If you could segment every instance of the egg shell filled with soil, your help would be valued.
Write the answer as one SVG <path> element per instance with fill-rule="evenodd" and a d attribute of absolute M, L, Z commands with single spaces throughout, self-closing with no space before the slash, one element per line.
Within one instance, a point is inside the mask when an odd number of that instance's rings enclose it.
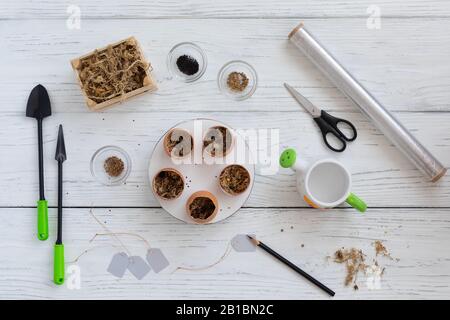
<path fill-rule="evenodd" d="M 152 185 L 154 193 L 159 197 L 166 200 L 172 200 L 178 198 L 183 192 L 185 183 L 183 177 L 180 172 L 174 169 L 170 168 L 165 168 L 158 172 L 154 177 Z"/>
<path fill-rule="evenodd" d="M 182 158 L 187 157 L 192 152 L 194 143 L 191 134 L 187 131 L 183 129 L 175 128 L 167 133 L 164 138 L 164 149 L 169 157 Z"/>
<path fill-rule="evenodd" d="M 232 150 L 234 143 L 234 137 L 231 130 L 223 126 L 216 126 L 208 129 L 205 134 L 203 140 L 203 150 L 213 157 L 225 157 Z"/>
<path fill-rule="evenodd" d="M 229 165 L 223 169 L 219 177 L 219 183 L 220 187 L 226 194 L 233 195 L 237 195 L 242 193 L 246 191 L 250 184 L 251 180 L 249 172 L 243 166 L 239 165 Z"/>
<path fill-rule="evenodd" d="M 218 201 L 216 197 L 211 193 L 207 191 L 197 191 L 190 196 L 186 204 L 186 209 L 188 214 L 196 223 L 203 224 L 207 223 L 213 220 L 217 214 L 219 207 Z"/>

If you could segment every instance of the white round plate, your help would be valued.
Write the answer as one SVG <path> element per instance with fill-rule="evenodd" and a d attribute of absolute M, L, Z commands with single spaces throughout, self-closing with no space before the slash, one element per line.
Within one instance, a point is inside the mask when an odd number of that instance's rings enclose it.
<path fill-rule="evenodd" d="M 182 122 L 173 127 L 183 129 L 189 132 L 194 140 L 194 147 L 191 153 L 192 157 L 182 160 L 172 160 L 166 153 L 164 149 L 164 137 L 170 129 L 160 138 L 153 151 L 148 169 L 151 189 L 156 199 L 158 199 L 162 207 L 173 216 L 188 223 L 195 223 L 186 211 L 186 203 L 188 199 L 194 192 L 203 190 L 208 191 L 215 195 L 219 204 L 219 211 L 214 219 L 208 223 L 218 222 L 225 219 L 233 214 L 240 209 L 250 195 L 254 182 L 254 173 L 255 169 L 248 146 L 243 137 L 237 133 L 230 127 L 218 121 L 207 119 L 195 119 Z M 208 129 L 215 126 L 223 126 L 229 129 L 232 133 L 234 137 L 234 141 L 232 149 L 228 154 L 219 161 L 214 162 L 215 159 L 207 155 L 203 157 L 203 137 Z M 185 187 L 181 196 L 176 199 L 170 200 L 163 199 L 155 194 L 153 190 L 153 178 L 160 170 L 165 168 L 173 168 L 177 170 L 182 174 L 185 181 Z M 223 192 L 220 188 L 218 178 L 221 172 L 226 166 L 232 164 L 239 164 L 246 168 L 249 172 L 251 181 L 249 187 L 241 194 L 234 196 L 229 195 Z M 238 151 L 245 151 L 245 156 Z"/>

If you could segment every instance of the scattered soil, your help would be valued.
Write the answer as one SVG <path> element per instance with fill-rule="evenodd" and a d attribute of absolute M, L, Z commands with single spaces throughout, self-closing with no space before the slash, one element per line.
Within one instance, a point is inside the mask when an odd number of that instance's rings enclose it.
<path fill-rule="evenodd" d="M 193 218 L 196 219 L 205 220 L 211 216 L 214 212 L 216 208 L 215 204 L 214 203 L 210 198 L 204 197 L 197 197 L 190 203 L 189 208 L 190 213 Z"/>
<path fill-rule="evenodd" d="M 164 143 L 166 149 L 170 154 L 178 157 L 182 157 L 186 155 L 190 154 L 193 148 L 193 138 L 188 132 L 184 130 L 174 129 L 166 135 Z"/>
<path fill-rule="evenodd" d="M 221 188 L 226 192 L 230 194 L 239 194 L 243 192 L 247 189 L 250 184 L 250 175 L 248 171 L 243 167 L 239 165 L 230 165 L 225 168 L 222 172 L 219 178 Z"/>
<path fill-rule="evenodd" d="M 115 156 L 110 156 L 112 157 L 107 158 L 104 163 L 104 168 L 107 174 L 111 177 L 117 177 L 123 172 L 124 168 L 124 162 L 119 158 Z"/>
<path fill-rule="evenodd" d="M 218 127 L 213 127 L 208 130 L 206 134 L 203 142 L 203 146 L 206 151 L 212 156 L 222 156 L 226 154 L 232 143 L 232 135 L 229 129 L 222 126 L 216 126 Z"/>
<path fill-rule="evenodd" d="M 334 257 L 334 261 L 337 263 L 345 263 L 347 272 L 345 279 L 345 287 L 353 283 L 356 285 L 356 279 L 359 272 L 360 271 L 364 272 L 368 266 L 365 263 L 365 256 L 362 250 L 356 249 L 355 248 L 347 249 L 341 248 L 335 252 Z"/>
<path fill-rule="evenodd" d="M 182 193 L 184 189 L 184 182 L 181 176 L 177 172 L 170 170 L 164 170 L 160 172 L 155 176 L 153 185 L 156 193 L 161 197 L 165 199 L 174 199 L 178 197 Z"/>
<path fill-rule="evenodd" d="M 343 263 L 346 265 L 346 269 L 345 286 L 350 286 L 348 285 L 353 284 L 353 289 L 358 291 L 359 287 L 357 284 L 357 277 L 360 271 L 365 275 L 369 269 L 378 268 L 379 266 L 377 259 L 373 259 L 373 265 L 366 264 L 366 255 L 359 249 L 354 248 L 346 249 L 343 247 L 335 252 L 334 257 L 334 262 L 339 263 Z M 384 244 L 379 240 L 372 243 L 375 250 L 375 257 L 380 256 L 386 257 L 392 260 L 392 258 Z M 383 276 L 385 268 L 381 268 L 380 276 Z"/>
<path fill-rule="evenodd" d="M 227 84 L 228 86 L 231 90 L 240 92 L 244 91 L 247 86 L 248 86 L 249 80 L 249 79 L 245 73 L 241 72 L 232 72 L 228 75 L 227 80 Z"/>
<path fill-rule="evenodd" d="M 374 246 L 376 254 L 376 256 L 380 255 L 391 258 L 392 260 L 392 258 L 389 253 L 387 249 L 384 245 L 379 239 L 372 244 Z"/>
<path fill-rule="evenodd" d="M 91 55 L 80 60 L 79 75 L 82 87 L 88 98 L 98 103 L 109 100 L 140 88 L 144 86 L 144 79 L 146 76 L 146 71 L 150 66 L 145 62 L 135 42 L 130 39 L 115 46 L 109 46 L 105 49 L 100 51 L 96 51 Z"/>

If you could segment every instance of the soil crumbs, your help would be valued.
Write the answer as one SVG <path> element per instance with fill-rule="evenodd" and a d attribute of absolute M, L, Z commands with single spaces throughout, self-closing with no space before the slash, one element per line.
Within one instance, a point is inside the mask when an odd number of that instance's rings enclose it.
<path fill-rule="evenodd" d="M 219 178 L 221 187 L 227 192 L 233 194 L 240 194 L 246 190 L 250 183 L 250 176 L 247 170 L 241 166 L 237 165 L 232 165 L 224 169 Z"/>
<path fill-rule="evenodd" d="M 384 245 L 380 240 L 378 240 L 371 244 L 374 246 L 376 254 L 376 256 L 380 256 L 379 255 L 387 257 L 391 259 L 393 259 L 392 258 L 386 247 Z"/>
<path fill-rule="evenodd" d="M 356 279 L 359 272 L 360 271 L 364 272 L 368 266 L 365 263 L 365 257 L 364 253 L 360 250 L 355 248 L 347 249 L 343 248 L 336 251 L 334 255 L 334 261 L 337 263 L 345 263 L 347 272 L 345 280 L 345 287 L 352 283 L 356 283 Z"/>
<path fill-rule="evenodd" d="M 380 275 L 381 276 L 384 274 L 385 268 L 380 268 L 377 260 L 373 259 L 374 264 L 370 265 L 366 263 L 366 256 L 361 249 L 353 248 L 347 249 L 343 247 L 334 253 L 334 262 L 341 264 L 345 264 L 346 268 L 346 274 L 344 282 L 345 286 L 353 285 L 352 286 L 354 290 L 358 290 L 357 278 L 359 273 L 367 274 L 367 270 L 376 268 L 381 270 Z M 386 257 L 393 260 L 389 252 L 384 244 L 379 240 L 371 243 L 375 250 L 375 257 L 381 256 Z"/>
<path fill-rule="evenodd" d="M 156 193 L 163 198 L 168 199 L 174 199 L 180 195 L 184 188 L 184 184 L 183 180 L 180 175 L 175 172 L 166 170 L 168 171 L 161 171 L 155 178 L 154 184 Z"/>
<path fill-rule="evenodd" d="M 214 202 L 210 199 L 206 197 L 196 197 L 189 206 L 189 210 L 191 215 L 194 219 L 199 219 L 204 220 L 208 218 L 212 215 L 216 208 Z"/>

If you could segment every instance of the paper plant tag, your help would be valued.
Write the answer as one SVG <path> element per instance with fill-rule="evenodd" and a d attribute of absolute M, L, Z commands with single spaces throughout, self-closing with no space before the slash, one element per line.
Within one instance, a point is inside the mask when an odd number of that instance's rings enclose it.
<path fill-rule="evenodd" d="M 231 244 L 235 251 L 240 252 L 252 252 L 256 250 L 256 247 L 254 243 L 248 238 L 246 234 L 238 234 L 231 240 Z M 251 235 L 252 237 L 255 235 Z"/>
<path fill-rule="evenodd" d="M 129 258 L 127 254 L 123 252 L 121 252 L 114 255 L 107 269 L 108 272 L 115 276 L 119 278 L 122 278 L 129 264 Z"/>
<path fill-rule="evenodd" d="M 169 262 L 160 249 L 156 248 L 152 248 L 148 250 L 146 258 L 148 263 L 152 269 L 155 273 L 158 273 L 164 269 L 168 266 L 169 266 Z"/>
<path fill-rule="evenodd" d="M 143 278 L 149 273 L 151 269 L 147 263 L 139 256 L 130 256 L 129 261 L 128 269 L 139 281 Z"/>

